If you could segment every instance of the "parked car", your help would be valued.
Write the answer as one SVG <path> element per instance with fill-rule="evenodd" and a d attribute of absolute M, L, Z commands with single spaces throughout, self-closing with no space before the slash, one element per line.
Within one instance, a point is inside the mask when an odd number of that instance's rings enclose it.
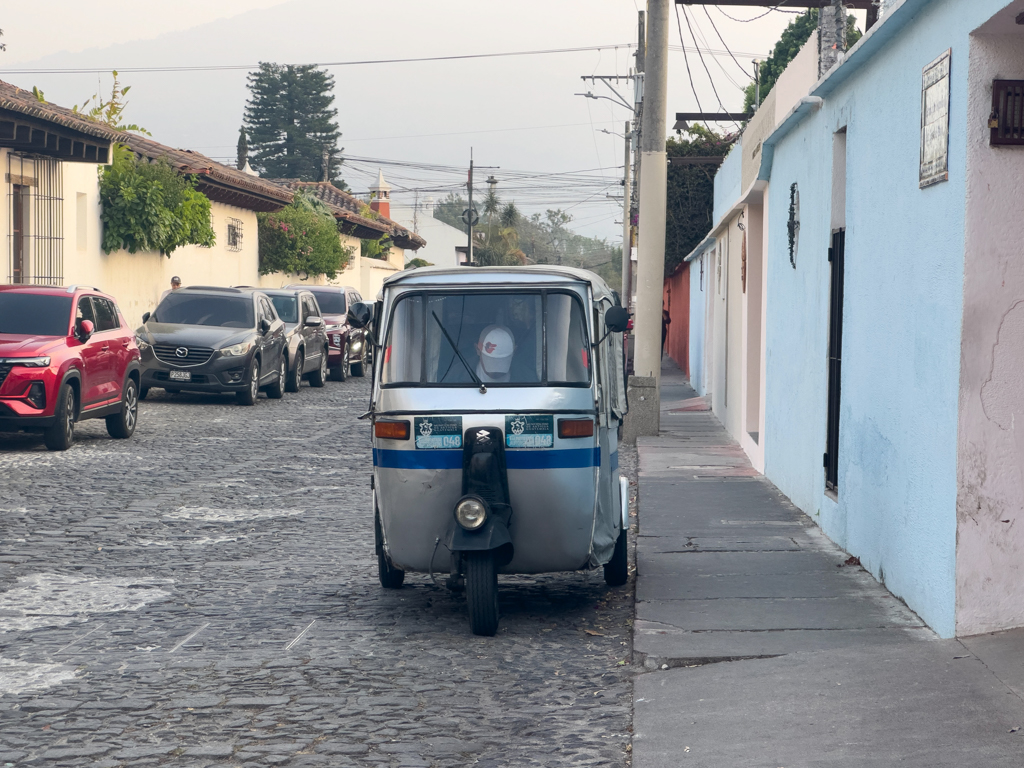
<path fill-rule="evenodd" d="M 371 362 L 369 345 L 365 343 L 365 329 L 356 328 L 350 324 L 347 314 L 349 306 L 363 300 L 359 293 L 354 288 L 345 286 L 306 286 L 293 284 L 285 287 L 292 290 L 300 289 L 307 290 L 315 296 L 324 318 L 329 341 L 330 354 L 328 363 L 332 379 L 344 381 L 349 374 L 358 377 L 363 377 Z"/>
<path fill-rule="evenodd" d="M 280 289 L 276 290 L 265 290 L 279 316 L 285 324 L 287 366 L 286 391 L 298 392 L 302 379 L 307 378 L 313 387 L 323 387 L 327 380 L 329 351 L 326 325 L 314 295 L 307 290 Z"/>
<path fill-rule="evenodd" d="M 66 450 L 73 443 L 75 423 L 86 419 L 105 418 L 108 433 L 115 438 L 131 438 L 137 424 L 140 377 L 140 352 L 131 330 L 112 297 L 88 287 L 0 286 L 0 430 L 41 430 L 49 450 Z"/>
<path fill-rule="evenodd" d="M 260 290 L 199 286 L 176 290 L 167 294 L 154 311 L 143 315 L 143 325 L 137 332 L 142 364 L 141 396 L 145 397 L 151 387 L 159 387 L 172 394 L 184 390 L 235 394 L 239 404 L 254 406 L 260 389 L 264 389 L 268 397 L 276 399 L 283 396 L 286 381 L 285 324 L 279 317 L 269 297 Z"/>

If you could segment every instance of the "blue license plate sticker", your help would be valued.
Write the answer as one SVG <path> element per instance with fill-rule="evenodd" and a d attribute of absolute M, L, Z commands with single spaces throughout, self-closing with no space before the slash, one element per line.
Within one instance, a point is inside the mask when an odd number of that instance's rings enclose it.
<path fill-rule="evenodd" d="M 553 415 L 515 415 L 505 417 L 506 447 L 511 448 L 553 448 Z"/>
<path fill-rule="evenodd" d="M 414 418 L 415 440 L 415 448 L 420 449 L 462 449 L 462 417 L 455 417 L 418 417 Z"/>

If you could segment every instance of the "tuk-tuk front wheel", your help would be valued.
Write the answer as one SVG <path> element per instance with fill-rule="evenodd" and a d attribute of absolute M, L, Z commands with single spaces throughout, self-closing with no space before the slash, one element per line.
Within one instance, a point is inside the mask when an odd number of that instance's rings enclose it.
<path fill-rule="evenodd" d="M 465 556 L 465 584 L 470 624 L 473 634 L 483 636 L 492 636 L 496 633 L 499 620 L 497 578 L 497 572 L 493 552 L 468 552 Z"/>
<path fill-rule="evenodd" d="M 607 586 L 623 586 L 628 580 L 627 530 L 622 529 L 617 539 L 612 558 L 604 567 L 604 576 Z"/>
<path fill-rule="evenodd" d="M 376 552 L 378 560 L 378 573 L 381 586 L 387 589 L 397 589 L 403 586 L 406 571 L 393 566 L 385 553 L 383 545 L 383 536 L 379 513 L 375 513 L 374 527 Z"/>

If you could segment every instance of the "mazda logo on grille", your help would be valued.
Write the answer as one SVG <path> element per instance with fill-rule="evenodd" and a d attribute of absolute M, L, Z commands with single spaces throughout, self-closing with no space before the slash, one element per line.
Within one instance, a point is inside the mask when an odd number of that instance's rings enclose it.
<path fill-rule="evenodd" d="M 188 349 L 184 347 L 178 347 L 175 351 L 175 355 L 180 358 L 185 358 L 188 354 Z"/>

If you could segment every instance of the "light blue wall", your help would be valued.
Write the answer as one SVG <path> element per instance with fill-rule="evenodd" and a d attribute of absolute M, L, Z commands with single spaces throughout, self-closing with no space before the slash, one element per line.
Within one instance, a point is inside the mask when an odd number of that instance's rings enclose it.
<path fill-rule="evenodd" d="M 714 192 L 714 206 L 713 219 L 716 224 L 721 221 L 723 216 L 738 200 L 742 192 L 741 185 L 742 163 L 742 138 L 735 142 L 731 150 L 715 175 Z"/>
<path fill-rule="evenodd" d="M 708 253 L 690 262 L 690 284 L 689 356 L 690 384 L 699 396 L 704 396 L 707 390 L 705 381 L 704 360 L 706 304 L 707 299 L 708 267 L 709 260 Z M 703 263 L 703 277 L 701 273 Z"/>
<path fill-rule="evenodd" d="M 817 519 L 827 535 L 851 553 L 942 636 L 953 636 L 955 624 L 956 452 L 963 275 L 965 188 L 965 115 L 967 94 L 968 34 L 1004 5 L 1006 0 L 933 0 L 892 40 L 777 146 L 770 182 L 770 238 L 767 247 L 766 475 L 798 506 Z M 838 504 L 825 495 L 823 465 L 826 431 L 828 307 L 833 133 L 847 126 L 846 245 Z M 949 180 L 921 191 L 918 187 L 922 67 L 952 47 Z M 800 185 L 801 225 L 795 271 L 790 265 L 786 233 L 791 183 Z"/>

